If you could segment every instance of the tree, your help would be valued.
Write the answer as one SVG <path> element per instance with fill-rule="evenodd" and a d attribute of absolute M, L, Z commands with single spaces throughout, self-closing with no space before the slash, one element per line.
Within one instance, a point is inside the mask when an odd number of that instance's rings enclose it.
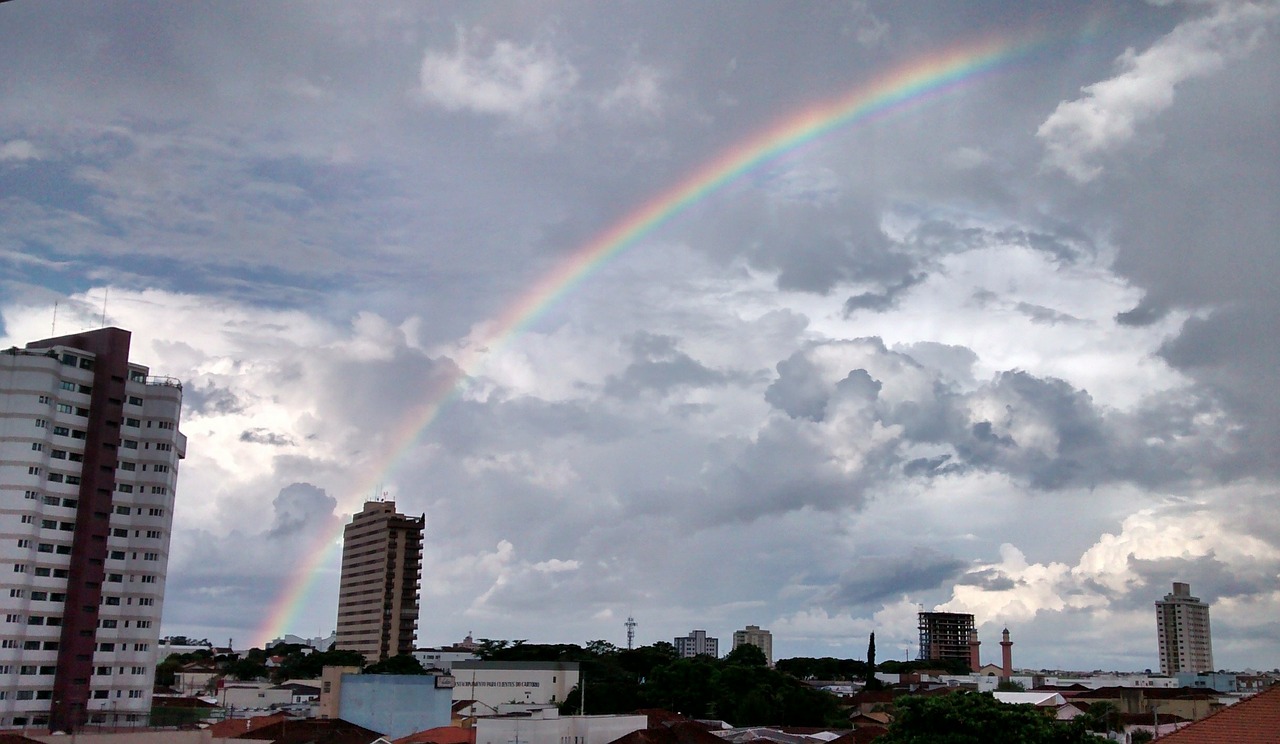
<path fill-rule="evenodd" d="M 999 681 L 996 688 L 997 691 L 1008 692 L 1021 692 L 1026 690 L 1025 686 L 1020 682 L 1006 678 Z"/>
<path fill-rule="evenodd" d="M 763 651 L 757 646 L 750 644 L 742 644 L 730 652 L 723 660 L 725 665 L 733 665 L 749 667 L 768 667 L 768 661 Z"/>
<path fill-rule="evenodd" d="M 362 670 L 366 674 L 418 675 L 426 675 L 426 671 L 414 656 L 407 654 L 400 654 L 370 665 Z"/>
<path fill-rule="evenodd" d="M 877 690 L 882 689 L 883 685 L 876 676 L 876 661 L 875 632 L 870 633 L 864 681 L 864 688 L 870 690 Z"/>
<path fill-rule="evenodd" d="M 1113 703 L 1106 701 L 1093 703 L 1084 714 L 1078 717 L 1087 730 L 1102 733 L 1109 733 L 1113 731 L 1121 731 L 1123 727 L 1121 712 Z"/>
<path fill-rule="evenodd" d="M 989 694 L 969 692 L 958 692 L 946 695 L 926 697 L 910 696 L 897 699 L 895 716 L 886 734 L 876 740 L 878 744 L 1096 744 L 1096 739 L 1077 723 L 1060 723 L 1048 718 L 1031 706 L 1002 704 Z"/>

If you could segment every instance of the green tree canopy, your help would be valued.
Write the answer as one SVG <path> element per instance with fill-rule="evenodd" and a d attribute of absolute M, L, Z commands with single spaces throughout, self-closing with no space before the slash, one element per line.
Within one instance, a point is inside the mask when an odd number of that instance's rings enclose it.
<path fill-rule="evenodd" d="M 371 674 L 416 675 L 423 675 L 428 674 L 421 664 L 414 656 L 407 654 L 400 654 L 364 667 L 364 673 Z"/>
<path fill-rule="evenodd" d="M 894 719 L 885 735 L 877 739 L 877 744 L 1098 744 L 1098 740 L 1077 723 L 1058 722 L 1048 718 L 1032 706 L 1003 704 L 987 693 L 957 692 L 938 696 L 907 696 L 897 699 Z"/>

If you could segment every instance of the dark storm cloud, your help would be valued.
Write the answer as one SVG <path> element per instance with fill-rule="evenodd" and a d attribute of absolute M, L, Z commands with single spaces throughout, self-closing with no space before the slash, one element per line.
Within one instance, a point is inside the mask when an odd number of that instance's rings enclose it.
<path fill-rule="evenodd" d="M 630 344 L 633 360 L 620 375 L 612 375 L 607 378 L 604 388 L 606 394 L 621 398 L 634 398 L 649 390 L 664 395 L 678 388 L 701 387 L 725 384 L 735 378 L 731 375 L 708 368 L 677 349 L 677 338 L 641 332 L 632 337 Z"/>
<path fill-rule="evenodd" d="M 849 297 L 844 304 L 843 311 L 846 318 L 858 310 L 884 311 L 894 307 L 899 296 L 923 280 L 925 275 L 920 274 L 907 277 L 901 281 L 878 292 L 865 292 Z"/>
<path fill-rule="evenodd" d="M 858 606 L 936 588 L 958 576 L 966 565 L 964 561 L 929 548 L 916 547 L 908 554 L 863 557 L 841 575 L 837 584 L 828 597 L 829 601 L 840 607 Z"/>
<path fill-rule="evenodd" d="M 305 530 L 312 527 L 326 525 L 332 520 L 337 501 L 322 489 L 308 483 L 293 483 L 280 491 L 273 501 L 274 516 L 272 525 L 267 534 L 272 538 Z"/>
<path fill-rule="evenodd" d="M 1120 607 L 1131 601 L 1136 608 L 1152 604 L 1171 591 L 1173 582 L 1189 583 L 1193 594 L 1211 605 L 1225 598 L 1252 597 L 1275 589 L 1277 571 L 1280 567 L 1276 562 L 1261 560 L 1251 565 L 1228 565 L 1211 553 L 1203 556 L 1168 558 L 1149 560 L 1129 556 L 1129 566 L 1139 577 L 1139 585 L 1114 600 Z"/>
<path fill-rule="evenodd" d="M 966 572 L 955 581 L 958 585 L 976 586 L 986 591 L 1006 591 L 1014 589 L 1019 583 L 997 569 L 989 568 L 977 571 Z"/>
<path fill-rule="evenodd" d="M 292 446 L 296 444 L 292 437 L 285 434 L 276 433 L 260 427 L 244 430 L 239 437 L 239 441 L 263 444 L 273 446 Z"/>
<path fill-rule="evenodd" d="M 218 386 L 211 381 L 202 386 L 198 384 L 187 384 L 183 391 L 183 406 L 190 413 L 206 414 L 211 415 L 237 413 L 244 410 L 247 404 L 238 397 L 232 390 Z"/>

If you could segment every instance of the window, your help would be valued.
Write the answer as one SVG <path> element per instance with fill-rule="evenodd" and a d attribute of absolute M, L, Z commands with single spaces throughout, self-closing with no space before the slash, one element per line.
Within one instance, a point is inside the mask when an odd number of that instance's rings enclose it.
<path fill-rule="evenodd" d="M 112 583 L 123 583 L 123 575 L 116 573 L 107 574 L 106 581 Z"/>
<path fill-rule="evenodd" d="M 43 553 L 54 553 L 54 545 L 46 543 L 40 543 L 37 548 L 38 552 Z"/>
<path fill-rule="evenodd" d="M 79 485 L 81 482 L 81 476 L 67 475 L 65 479 L 65 482 L 70 485 Z"/>
<path fill-rule="evenodd" d="M 75 415 L 83 417 L 89 417 L 89 409 L 81 407 L 75 407 Z"/>
<path fill-rule="evenodd" d="M 18 539 L 18 548 L 29 548 L 31 543 L 29 539 Z"/>
<path fill-rule="evenodd" d="M 25 498 L 33 500 L 37 499 L 39 496 L 38 492 L 31 490 L 26 490 L 25 493 Z"/>
<path fill-rule="evenodd" d="M 98 643 L 97 646 L 97 651 L 102 652 L 115 652 L 115 643 Z"/>
<path fill-rule="evenodd" d="M 34 515 L 21 515 L 21 523 L 26 524 L 34 524 Z"/>
<path fill-rule="evenodd" d="M 136 471 L 136 463 L 127 461 L 119 461 L 119 469 L 127 471 Z"/>
<path fill-rule="evenodd" d="M 138 442 L 134 440 L 126 440 L 128 439 L 122 441 L 122 444 L 125 449 L 138 449 Z"/>
<path fill-rule="evenodd" d="M 157 530 L 148 530 L 146 534 L 147 538 L 155 539 L 159 539 L 162 535 L 161 531 Z"/>
<path fill-rule="evenodd" d="M 144 598 L 139 598 L 138 603 L 141 606 L 153 606 L 154 602 L 154 599 L 149 597 L 142 597 Z"/>
<path fill-rule="evenodd" d="M 13 571 L 19 573 L 25 573 L 27 570 L 27 564 L 14 564 Z"/>
<path fill-rule="evenodd" d="M 31 593 L 31 599 L 34 601 L 43 601 L 47 600 L 48 594 L 44 591 L 39 591 L 33 590 Z"/>
<path fill-rule="evenodd" d="M 66 598 L 65 593 L 53 592 L 49 594 L 49 601 L 54 602 L 65 602 Z"/>
<path fill-rule="evenodd" d="M 36 443 L 32 443 L 31 449 L 34 451 L 43 451 L 43 444 L 38 442 L 34 442 Z"/>
<path fill-rule="evenodd" d="M 34 466 L 29 466 L 28 471 L 29 475 L 39 475 L 41 471 L 40 467 Z"/>
<path fill-rule="evenodd" d="M 37 428 L 47 428 L 48 424 L 47 420 L 38 418 L 34 420 Z"/>
<path fill-rule="evenodd" d="M 47 577 L 51 576 L 51 570 L 47 567 L 43 567 L 37 566 L 34 570 L 34 575 L 40 577 Z"/>
<path fill-rule="evenodd" d="M 86 432 L 82 430 L 72 430 L 71 435 L 72 438 L 82 440 L 86 439 Z"/>
<path fill-rule="evenodd" d="M 175 428 L 174 422 L 168 421 L 161 421 L 157 423 L 157 428 L 171 430 Z"/>
<path fill-rule="evenodd" d="M 33 675 L 37 674 L 37 669 L 38 669 L 36 665 L 21 665 L 20 668 L 19 674 L 24 675 Z"/>
<path fill-rule="evenodd" d="M 133 690 L 129 690 L 129 698 L 141 698 L 143 694 L 142 690 L 135 689 Z"/>
<path fill-rule="evenodd" d="M 115 560 L 124 560 L 126 556 L 125 552 L 120 550 L 114 550 L 109 553 L 109 558 Z"/>
<path fill-rule="evenodd" d="M 79 361 L 79 368 L 87 370 L 92 370 L 94 367 L 94 360 L 87 358 L 81 358 Z"/>
<path fill-rule="evenodd" d="M 132 405 L 136 405 L 140 406 L 144 403 L 141 397 L 135 396 L 128 396 L 128 403 Z"/>
<path fill-rule="evenodd" d="M 172 451 L 172 445 L 167 443 L 156 443 L 155 448 L 160 451 Z"/>
<path fill-rule="evenodd" d="M 45 624 L 45 618 L 42 616 L 29 616 L 26 623 L 30 626 L 36 626 Z"/>
<path fill-rule="evenodd" d="M 140 675 L 145 674 L 145 667 L 141 666 L 133 666 L 131 669 L 131 673 L 134 675 Z"/>
<path fill-rule="evenodd" d="M 151 466 L 155 472 L 168 472 L 171 468 L 167 465 L 157 465 L 159 464 Z"/>
<path fill-rule="evenodd" d="M 144 560 L 151 561 L 155 561 L 159 559 L 159 554 L 155 552 L 145 552 L 144 555 Z"/>
<path fill-rule="evenodd" d="M 50 472 L 46 478 L 51 482 L 64 482 L 64 474 L 59 473 Z M 34 467 L 35 474 L 39 474 L 39 469 Z"/>
<path fill-rule="evenodd" d="M 117 528 L 113 528 L 112 533 L 112 537 L 119 537 L 126 538 L 128 537 L 128 533 L 127 529 Z"/>
<path fill-rule="evenodd" d="M 104 628 L 116 628 L 118 621 L 115 619 L 101 619 L 99 622 L 99 627 Z"/>
<path fill-rule="evenodd" d="M 0 641 L 0 648 L 9 649 L 14 649 L 18 648 L 18 642 L 13 639 L 5 639 L 2 641 Z"/>
<path fill-rule="evenodd" d="M 115 508 L 115 513 L 128 516 L 131 512 L 131 508 L 129 506 L 125 506 L 117 505 Z"/>
<path fill-rule="evenodd" d="M 71 381 L 63 380 L 60 384 L 61 389 L 74 392 L 76 389 L 76 383 Z"/>
<path fill-rule="evenodd" d="M 139 428 L 141 424 L 141 420 L 134 418 L 125 418 L 125 425 L 129 427 Z"/>
<path fill-rule="evenodd" d="M 116 606 L 120 605 L 120 598 L 115 596 L 108 596 L 104 598 L 104 604 L 110 606 Z"/>
<path fill-rule="evenodd" d="M 123 493 L 134 493 L 134 486 L 130 484 L 119 483 L 116 487 L 116 491 Z"/>
<path fill-rule="evenodd" d="M 55 548 L 55 553 L 61 555 L 68 555 L 72 552 L 70 545 L 57 545 Z M 55 577 L 59 576 L 58 575 L 57 571 L 55 571 Z"/>
<path fill-rule="evenodd" d="M 64 498 L 62 501 L 62 506 L 70 508 L 78 508 L 78 500 L 70 498 Z"/>
<path fill-rule="evenodd" d="M 78 392 L 84 394 L 91 394 L 92 390 L 92 386 L 80 384 L 77 387 Z"/>
<path fill-rule="evenodd" d="M 150 628 L 152 621 L 148 620 L 138 620 L 135 625 L 139 628 Z"/>
<path fill-rule="evenodd" d="M 83 454 L 75 452 L 70 452 L 68 455 L 69 460 L 73 462 L 83 462 Z"/>
<path fill-rule="evenodd" d="M 160 494 L 164 495 L 167 494 L 167 487 L 157 486 L 152 486 L 151 491 L 154 494 Z"/>
<path fill-rule="evenodd" d="M 59 641 L 46 641 L 42 643 L 42 650 L 49 651 L 54 651 L 59 650 Z"/>
<path fill-rule="evenodd" d="M 149 513 L 150 516 L 163 516 L 164 512 L 163 508 L 150 508 Z"/>
<path fill-rule="evenodd" d="M 75 524 L 71 522 L 59 522 L 59 531 L 74 531 Z"/>
<path fill-rule="evenodd" d="M 10 598 L 21 598 L 25 597 L 25 589 L 11 588 L 10 591 Z"/>
<path fill-rule="evenodd" d="M 61 436 L 68 436 L 70 432 L 69 428 L 64 426 L 53 426 L 53 434 Z"/>
<path fill-rule="evenodd" d="M 57 529 L 57 520 L 52 520 L 45 519 L 41 521 L 41 525 L 40 525 L 42 529 Z"/>
<path fill-rule="evenodd" d="M 73 412 L 73 408 L 71 405 L 63 403 L 59 403 L 54 407 L 58 413 L 68 413 L 68 414 Z"/>
<path fill-rule="evenodd" d="M 156 576 L 152 575 L 144 575 L 140 578 L 142 583 L 156 583 Z"/>

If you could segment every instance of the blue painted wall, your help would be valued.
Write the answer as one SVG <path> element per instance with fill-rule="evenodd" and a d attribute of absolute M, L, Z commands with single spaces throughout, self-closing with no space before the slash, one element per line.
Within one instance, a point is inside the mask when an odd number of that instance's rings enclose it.
<path fill-rule="evenodd" d="M 452 689 L 435 689 L 436 676 L 426 675 L 356 675 L 343 675 L 340 691 L 340 719 L 378 732 L 392 739 L 402 737 L 415 732 L 450 724 Z"/>

